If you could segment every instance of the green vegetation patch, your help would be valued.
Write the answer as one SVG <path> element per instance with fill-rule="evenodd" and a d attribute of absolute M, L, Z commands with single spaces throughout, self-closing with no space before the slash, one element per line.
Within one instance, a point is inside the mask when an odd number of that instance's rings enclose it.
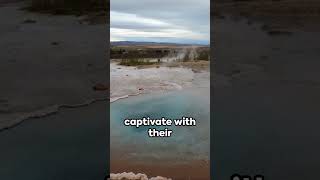
<path fill-rule="evenodd" d="M 152 62 L 147 60 L 137 59 L 122 59 L 119 64 L 119 65 L 130 66 L 148 65 L 160 64 L 157 62 Z"/>

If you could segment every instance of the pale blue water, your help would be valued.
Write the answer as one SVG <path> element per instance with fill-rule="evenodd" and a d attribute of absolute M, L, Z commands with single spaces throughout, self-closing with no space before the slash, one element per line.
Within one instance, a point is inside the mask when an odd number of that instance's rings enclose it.
<path fill-rule="evenodd" d="M 209 92 L 199 89 L 194 90 L 170 92 L 164 93 L 156 93 L 127 98 L 112 103 L 110 111 L 111 115 L 111 120 L 110 124 L 111 130 L 111 155 L 121 150 L 126 153 L 126 158 L 137 161 L 162 160 L 178 162 L 182 163 L 189 160 L 208 159 L 209 155 L 210 128 L 209 123 L 210 115 Z M 159 119 L 163 117 L 171 119 L 178 119 L 182 117 L 194 117 L 197 121 L 197 126 L 187 126 L 183 127 L 175 126 L 166 127 L 174 131 L 172 137 L 162 137 L 150 138 L 147 133 L 148 127 L 132 127 L 124 126 L 123 121 L 126 119 L 140 119 L 144 117 Z M 154 126 L 151 128 L 164 129 L 164 127 L 158 127 Z"/>

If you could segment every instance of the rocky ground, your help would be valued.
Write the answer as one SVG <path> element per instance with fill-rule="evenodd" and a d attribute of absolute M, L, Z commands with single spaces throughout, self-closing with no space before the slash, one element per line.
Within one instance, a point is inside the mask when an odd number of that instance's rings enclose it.
<path fill-rule="evenodd" d="M 154 92 L 155 91 L 159 91 L 178 90 L 184 88 L 189 87 L 202 81 L 205 80 L 209 82 L 209 61 L 189 62 L 180 62 L 157 65 L 135 66 L 124 66 L 118 65 L 118 61 L 113 60 L 110 65 L 110 92 L 111 102 L 112 102 L 118 99 L 125 98 L 131 95 L 135 95 Z"/>
<path fill-rule="evenodd" d="M 36 14 L 22 9 L 28 5 L 23 2 L 17 3 L 8 3 L 4 6 L 0 7 L 0 48 L 4 53 L 0 53 L 1 64 L 0 68 L 1 74 L 0 79 L 4 86 L 0 91 L 0 129 L 10 127 L 30 117 L 37 117 L 56 112 L 60 106 L 74 106 L 87 104 L 98 99 L 103 99 L 108 97 L 108 87 L 102 88 L 94 88 L 100 84 L 107 86 L 107 77 L 108 67 L 106 55 L 106 49 L 107 33 L 105 24 L 99 24 L 91 25 L 84 20 L 88 16 L 56 16 L 48 14 Z"/>
<path fill-rule="evenodd" d="M 213 30 L 214 50 L 214 60 L 213 68 L 214 76 L 213 115 L 213 147 L 215 166 L 213 174 L 215 179 L 227 179 L 233 174 L 239 172 L 246 172 L 252 175 L 261 174 L 270 179 L 311 179 L 317 176 L 316 168 L 320 160 L 318 154 L 320 146 L 315 143 L 320 136 L 319 131 L 315 127 L 319 126 L 319 116 L 320 97 L 318 93 L 320 89 L 319 58 L 319 32 L 318 25 L 320 4 L 316 1 L 289 0 L 269 1 L 221 1 L 215 3 Z"/>

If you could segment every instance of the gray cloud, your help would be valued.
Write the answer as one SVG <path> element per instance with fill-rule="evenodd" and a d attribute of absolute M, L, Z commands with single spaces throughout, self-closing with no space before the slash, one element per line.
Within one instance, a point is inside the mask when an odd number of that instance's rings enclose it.
<path fill-rule="evenodd" d="M 136 35 L 138 40 L 157 40 L 161 41 L 174 39 L 174 41 L 207 42 L 209 42 L 210 36 L 210 0 L 140 0 L 136 1 L 128 0 L 111 0 L 111 40 L 134 40 Z M 128 33 L 121 35 L 121 32 Z M 167 37 L 165 33 L 168 33 Z"/>

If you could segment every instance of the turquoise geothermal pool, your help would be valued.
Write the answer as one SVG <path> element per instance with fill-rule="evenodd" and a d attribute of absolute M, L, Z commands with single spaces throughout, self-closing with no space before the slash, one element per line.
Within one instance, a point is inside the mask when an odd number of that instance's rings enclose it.
<path fill-rule="evenodd" d="M 209 159 L 210 113 L 210 100 L 209 92 L 203 89 L 184 90 L 172 92 L 146 94 L 122 99 L 112 103 L 110 107 L 111 118 L 110 119 L 111 155 L 122 151 L 126 156 L 125 158 L 137 161 L 166 160 L 167 161 L 182 162 L 190 160 Z M 138 128 L 124 125 L 124 119 L 140 119 L 144 117 L 149 117 L 153 119 L 160 119 L 163 117 L 170 119 L 179 119 L 183 117 L 191 117 L 196 119 L 196 126 L 165 126 L 169 129 L 174 131 L 171 137 L 149 137 L 147 132 L 149 128 L 148 126 Z M 164 129 L 164 127 L 153 126 L 150 128 Z"/>

